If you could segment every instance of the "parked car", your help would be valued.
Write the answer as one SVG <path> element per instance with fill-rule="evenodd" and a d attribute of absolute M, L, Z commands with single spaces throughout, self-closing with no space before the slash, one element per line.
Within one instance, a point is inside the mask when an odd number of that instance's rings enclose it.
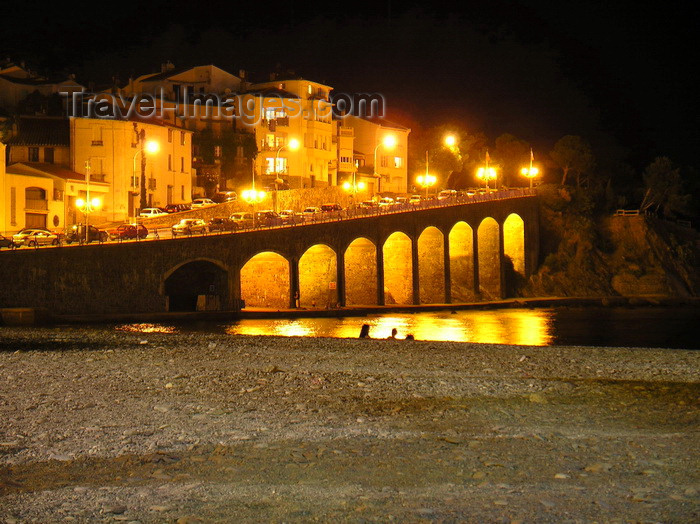
<path fill-rule="evenodd" d="M 70 244 L 74 242 L 85 242 L 89 243 L 95 241 L 102 243 L 109 240 L 109 234 L 105 231 L 98 228 L 92 225 L 87 225 L 87 233 L 84 224 L 75 224 L 68 232 L 65 239 L 66 243 Z"/>
<path fill-rule="evenodd" d="M 60 239 L 59 235 L 43 228 L 26 228 L 13 235 L 12 240 L 17 247 L 23 246 L 34 247 L 42 245 L 57 245 L 60 243 Z"/>
<path fill-rule="evenodd" d="M 13 249 L 15 246 L 14 241 L 10 238 L 0 235 L 0 248 L 8 248 Z"/>
<path fill-rule="evenodd" d="M 193 209 L 211 206 L 216 204 L 217 203 L 211 200 L 212 199 L 204 198 L 200 198 L 192 201 L 191 207 Z"/>
<path fill-rule="evenodd" d="M 466 196 L 470 196 L 469 197 L 476 195 L 477 190 L 473 189 L 467 189 L 465 192 Z"/>
<path fill-rule="evenodd" d="M 160 216 L 169 214 L 167 212 L 159 208 L 145 208 L 140 211 L 139 217 L 144 217 L 144 218 Z"/>
<path fill-rule="evenodd" d="M 415 195 L 414 193 L 409 199 L 409 204 L 412 205 L 416 206 L 420 205 L 423 199 L 420 195 Z"/>
<path fill-rule="evenodd" d="M 292 210 L 282 210 L 279 214 L 283 224 L 288 225 L 292 225 L 298 223 L 303 222 L 303 218 L 300 214 L 295 212 Z"/>
<path fill-rule="evenodd" d="M 321 210 L 317 207 L 306 207 L 302 212 L 305 222 L 317 220 L 320 216 Z"/>
<path fill-rule="evenodd" d="M 169 204 L 165 206 L 164 210 L 168 213 L 173 213 L 178 212 L 187 211 L 191 209 L 191 205 L 182 203 L 180 204 Z"/>
<path fill-rule="evenodd" d="M 173 238 L 179 235 L 203 234 L 208 232 L 208 227 L 206 222 L 202 219 L 190 218 L 180 219 L 180 222 L 172 226 L 171 230 Z"/>
<path fill-rule="evenodd" d="M 409 202 L 409 198 L 404 196 L 398 196 L 400 197 L 396 197 L 395 202 L 396 205 L 404 206 L 408 204 Z"/>
<path fill-rule="evenodd" d="M 275 212 L 271 210 L 263 210 L 256 213 L 256 227 L 267 227 L 278 226 L 283 224 L 281 217 Z"/>
<path fill-rule="evenodd" d="M 394 206 L 395 202 L 393 198 L 388 197 L 384 197 L 379 200 L 378 205 L 380 209 L 382 208 L 386 209 L 391 207 Z"/>
<path fill-rule="evenodd" d="M 239 229 L 245 229 L 252 228 L 254 224 L 254 215 L 250 212 L 236 212 L 231 215 L 230 218 L 232 220 L 236 223 Z"/>
<path fill-rule="evenodd" d="M 218 203 L 232 202 L 237 201 L 237 193 L 234 191 L 230 191 L 226 192 L 218 192 L 213 195 L 212 200 L 213 202 Z"/>
<path fill-rule="evenodd" d="M 208 224 L 209 231 L 233 231 L 239 228 L 235 221 L 228 217 L 215 217 L 210 220 Z"/>
<path fill-rule="evenodd" d="M 442 201 L 455 198 L 457 197 L 457 191 L 452 189 L 441 190 L 437 197 L 439 201 Z"/>
<path fill-rule="evenodd" d="M 142 239 L 147 237 L 148 231 L 146 227 L 141 224 L 123 224 L 115 228 L 107 230 L 109 237 L 113 240 Z"/>

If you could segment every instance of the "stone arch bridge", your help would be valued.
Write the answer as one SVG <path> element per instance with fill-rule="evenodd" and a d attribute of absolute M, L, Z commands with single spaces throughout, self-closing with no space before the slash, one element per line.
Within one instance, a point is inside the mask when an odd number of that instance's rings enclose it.
<path fill-rule="evenodd" d="M 3 252 L 0 256 L 0 307 L 44 307 L 57 314 L 100 314 L 196 310 L 198 303 L 212 309 L 237 310 L 243 307 L 283 308 L 450 303 L 504 298 L 536 269 L 539 247 L 537 198 L 526 191 L 504 198 L 326 222 L 226 234 L 164 240 Z"/>

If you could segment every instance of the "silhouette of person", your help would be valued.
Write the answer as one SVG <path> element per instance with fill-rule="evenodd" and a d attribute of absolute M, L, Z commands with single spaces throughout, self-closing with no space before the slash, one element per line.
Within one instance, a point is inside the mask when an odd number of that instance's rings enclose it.
<path fill-rule="evenodd" d="M 392 328 L 391 335 L 387 338 L 390 339 L 395 339 L 398 332 L 396 328 Z"/>
<path fill-rule="evenodd" d="M 367 324 L 363 324 L 361 328 L 361 332 L 360 333 L 359 338 L 369 338 L 369 332 L 370 326 Z"/>

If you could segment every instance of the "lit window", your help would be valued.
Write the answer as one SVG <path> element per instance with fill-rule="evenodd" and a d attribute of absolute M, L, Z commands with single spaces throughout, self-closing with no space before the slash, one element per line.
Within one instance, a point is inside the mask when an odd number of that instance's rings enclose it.
<path fill-rule="evenodd" d="M 393 167 L 396 168 L 401 168 L 403 164 L 403 158 L 401 157 L 394 157 L 394 163 Z"/>
<path fill-rule="evenodd" d="M 222 150 L 221 146 L 218 146 L 218 145 L 214 147 L 214 154 L 215 158 L 220 158 L 222 155 Z"/>

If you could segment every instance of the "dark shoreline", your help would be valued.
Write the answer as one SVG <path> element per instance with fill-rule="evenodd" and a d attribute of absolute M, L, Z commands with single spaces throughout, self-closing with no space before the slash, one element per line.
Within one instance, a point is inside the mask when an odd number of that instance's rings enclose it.
<path fill-rule="evenodd" d="M 47 311 L 33 308 L 11 308 L 1 309 L 0 326 L 23 325 L 84 324 L 93 324 L 117 322 L 214 321 L 247 319 L 322 318 L 361 317 L 372 314 L 396 312 L 412 312 L 458 310 L 481 310 L 519 308 L 586 307 L 675 307 L 683 306 L 700 307 L 700 297 L 684 297 L 641 296 L 623 297 L 555 297 L 515 298 L 496 301 L 452 304 L 367 306 L 326 309 L 316 308 L 280 309 L 252 308 L 240 311 L 161 312 L 149 313 L 122 313 L 87 315 L 69 315 L 51 314 Z"/>

